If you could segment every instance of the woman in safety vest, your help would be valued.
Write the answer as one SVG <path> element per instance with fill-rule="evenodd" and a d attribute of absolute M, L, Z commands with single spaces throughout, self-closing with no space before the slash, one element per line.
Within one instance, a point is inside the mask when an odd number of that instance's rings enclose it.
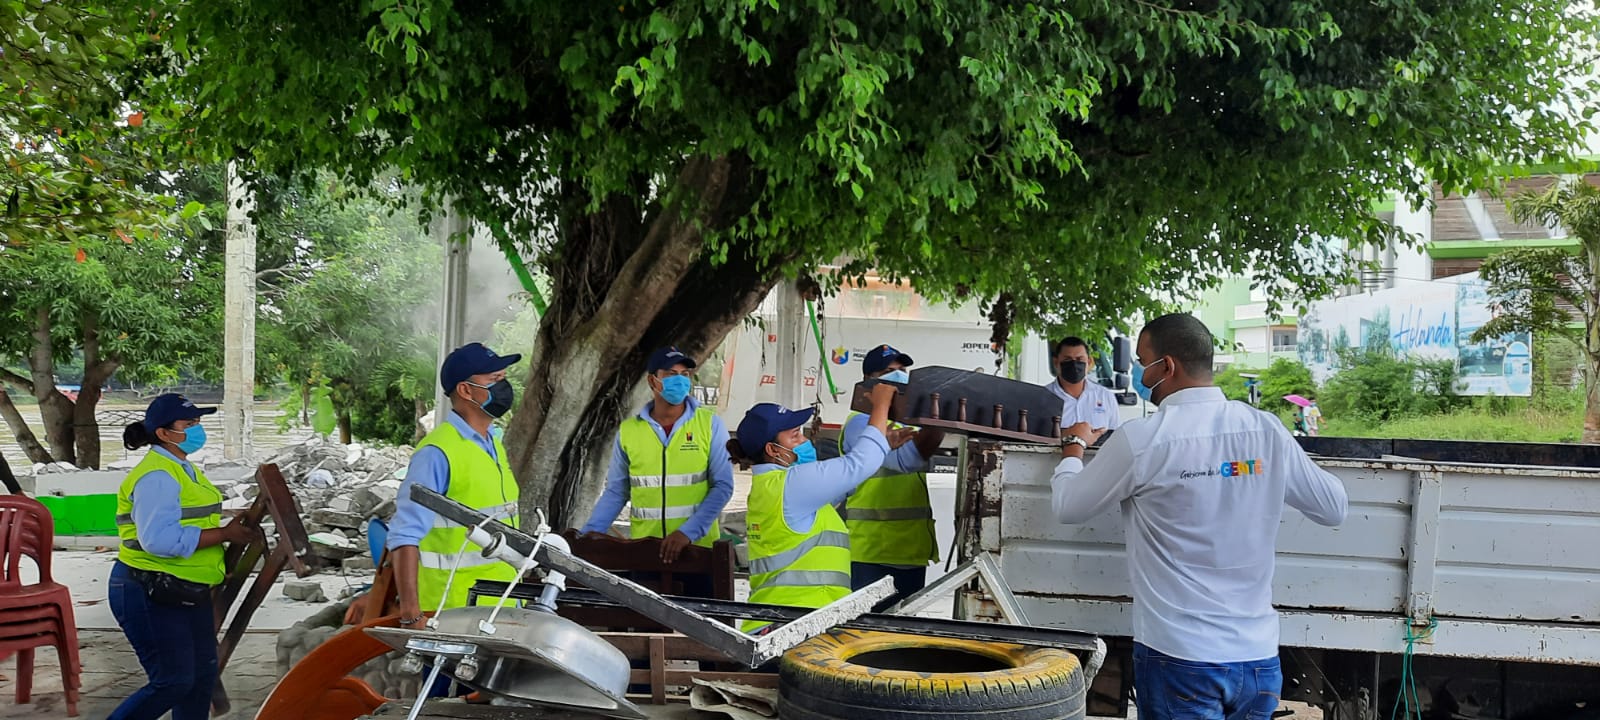
<path fill-rule="evenodd" d="M 210 590 L 224 579 L 224 543 L 248 541 L 253 531 L 241 522 L 221 525 L 222 494 L 187 458 L 203 446 L 207 438 L 198 418 L 216 412 L 216 408 L 200 408 L 178 394 L 163 394 L 150 403 L 143 419 L 124 428 L 124 444 L 130 451 L 147 446 L 151 449 L 122 483 L 118 491 L 116 522 L 120 544 L 108 583 L 109 605 L 150 680 L 111 713 L 110 720 L 156 720 L 171 711 L 173 720 L 204 720 L 209 717 L 212 692 L 218 674 L 217 646 Z"/>
<path fill-rule="evenodd" d="M 801 429 L 814 416 L 813 408 L 792 411 L 772 403 L 757 404 L 746 413 L 738 428 L 736 440 L 728 442 L 729 451 L 740 463 L 754 466 L 747 516 L 747 539 L 750 549 L 750 602 L 818 609 L 851 593 L 851 553 L 847 527 L 833 506 L 880 468 L 889 449 L 886 434 L 888 408 L 898 388 L 882 382 L 872 388 L 869 426 L 846 456 L 816 463 L 816 451 Z M 744 632 L 763 632 L 768 623 L 747 621 L 741 625 Z"/>

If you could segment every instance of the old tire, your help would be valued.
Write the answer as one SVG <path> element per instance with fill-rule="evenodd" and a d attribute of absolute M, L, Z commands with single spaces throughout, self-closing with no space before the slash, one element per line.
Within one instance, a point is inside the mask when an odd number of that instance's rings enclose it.
<path fill-rule="evenodd" d="M 1078 658 L 1064 650 L 1026 647 L 1012 644 L 926 637 L 903 634 L 842 630 L 816 637 L 787 652 L 780 665 L 778 717 L 782 720 L 919 720 L 927 718 L 969 717 L 990 720 L 1056 720 L 1084 718 L 1087 686 Z"/>

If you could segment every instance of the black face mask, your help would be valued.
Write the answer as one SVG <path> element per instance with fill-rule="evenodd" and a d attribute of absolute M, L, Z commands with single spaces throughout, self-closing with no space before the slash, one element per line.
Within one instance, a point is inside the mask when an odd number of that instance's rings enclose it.
<path fill-rule="evenodd" d="M 514 390 L 509 381 L 503 379 L 488 386 L 483 386 L 467 383 L 476 387 L 482 387 L 489 391 L 489 398 L 482 403 L 481 407 L 490 417 L 499 418 L 511 409 L 514 403 Z"/>
<path fill-rule="evenodd" d="M 1059 368 L 1059 376 L 1069 384 L 1083 381 L 1087 375 L 1087 363 L 1083 361 L 1078 361 L 1068 360 L 1060 363 Z"/>

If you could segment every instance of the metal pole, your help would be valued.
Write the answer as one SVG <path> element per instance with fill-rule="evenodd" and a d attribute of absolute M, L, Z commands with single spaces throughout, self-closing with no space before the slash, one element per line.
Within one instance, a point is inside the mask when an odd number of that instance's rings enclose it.
<path fill-rule="evenodd" d="M 253 403 L 255 352 L 256 278 L 256 232 L 250 216 L 254 209 L 254 198 L 247 184 L 241 179 L 233 162 L 228 162 L 226 169 L 225 291 L 225 329 L 223 421 L 224 440 L 223 445 L 224 457 L 231 460 L 249 459 L 253 454 Z"/>

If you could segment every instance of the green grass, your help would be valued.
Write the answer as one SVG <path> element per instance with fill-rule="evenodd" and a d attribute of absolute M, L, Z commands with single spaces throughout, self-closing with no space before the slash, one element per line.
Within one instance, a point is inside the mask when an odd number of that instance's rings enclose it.
<path fill-rule="evenodd" d="M 1555 410 L 1533 407 L 1523 407 L 1500 413 L 1478 408 L 1461 409 L 1450 413 L 1396 419 L 1385 422 L 1374 422 L 1361 419 L 1324 418 L 1322 436 L 1495 441 L 1506 442 L 1557 442 L 1574 443 L 1580 440 L 1583 424 L 1583 409 Z"/>

